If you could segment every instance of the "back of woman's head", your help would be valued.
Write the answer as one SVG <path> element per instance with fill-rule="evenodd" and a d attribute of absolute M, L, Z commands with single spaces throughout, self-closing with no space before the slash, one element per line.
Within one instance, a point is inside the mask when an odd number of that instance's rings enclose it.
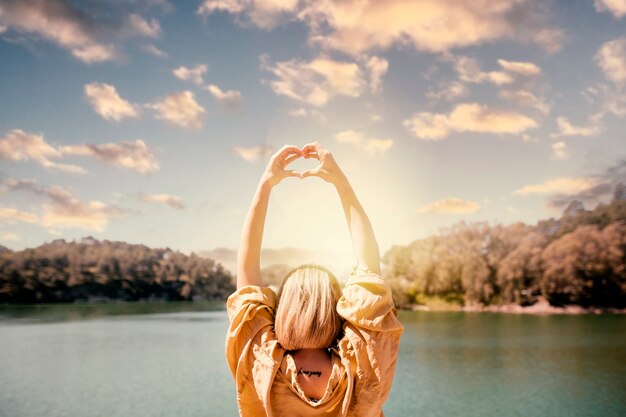
<path fill-rule="evenodd" d="M 278 294 L 279 298 L 275 322 L 275 333 L 280 344 L 287 350 L 310 349 L 326 348 L 332 345 L 341 328 L 341 317 L 337 314 L 336 306 L 341 294 L 340 286 L 335 276 L 325 268 L 317 265 L 303 265 L 289 272 L 285 277 Z"/>

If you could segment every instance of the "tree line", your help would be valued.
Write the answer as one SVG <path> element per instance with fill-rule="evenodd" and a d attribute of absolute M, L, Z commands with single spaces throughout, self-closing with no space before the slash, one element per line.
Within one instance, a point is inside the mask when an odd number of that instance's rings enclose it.
<path fill-rule="evenodd" d="M 603 308 L 626 308 L 626 205 L 624 186 L 619 184 L 611 204 L 600 204 L 593 211 L 585 210 L 581 202 L 573 201 L 560 218 L 541 221 L 534 226 L 518 223 L 507 225 L 490 225 L 484 222 L 469 224 L 463 222 L 442 230 L 440 234 L 417 240 L 406 246 L 395 246 L 384 255 L 385 274 L 392 287 L 396 303 L 400 305 L 420 304 L 432 297 L 463 305 L 494 305 L 515 303 L 523 306 L 532 305 L 542 297 L 555 306 L 574 305 Z"/>
<path fill-rule="evenodd" d="M 224 299 L 235 290 L 231 274 L 215 261 L 192 254 L 188 256 L 170 249 L 153 249 L 143 245 L 135 245 L 122 242 L 100 241 L 89 237 L 77 242 L 67 242 L 61 239 L 40 246 L 36 248 L 13 252 L 5 248 L 0 253 L 0 303 L 29 303 L 122 300 L 126 301 L 149 300 L 162 300 L 167 301 L 188 300 Z"/>

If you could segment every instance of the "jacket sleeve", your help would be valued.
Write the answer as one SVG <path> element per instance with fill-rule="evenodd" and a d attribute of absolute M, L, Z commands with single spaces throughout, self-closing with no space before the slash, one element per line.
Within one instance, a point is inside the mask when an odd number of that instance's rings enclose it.
<path fill-rule="evenodd" d="M 400 337 L 403 331 L 403 327 L 397 317 L 390 288 L 383 278 L 366 270 L 355 267 L 347 282 L 337 306 L 337 311 L 345 321 L 343 327 L 344 335 L 340 342 L 340 349 L 344 350 L 351 359 L 356 372 L 357 392 L 365 393 L 367 397 L 356 401 L 376 401 L 379 405 L 385 401 L 391 388 L 399 349 Z"/>
<path fill-rule="evenodd" d="M 226 340 L 226 355 L 229 366 L 238 386 L 241 387 L 244 382 L 242 378 L 246 379 L 251 368 L 255 349 L 262 345 L 266 341 L 275 339 L 273 328 L 274 324 L 274 314 L 276 303 L 276 294 L 268 287 L 246 286 L 239 289 L 227 299 L 227 308 L 230 324 Z"/>

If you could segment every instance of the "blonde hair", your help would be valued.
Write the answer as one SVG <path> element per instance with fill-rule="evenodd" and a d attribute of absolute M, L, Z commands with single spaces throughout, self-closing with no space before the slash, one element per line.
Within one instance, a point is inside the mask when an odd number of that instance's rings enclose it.
<path fill-rule="evenodd" d="M 275 333 L 279 343 L 287 350 L 312 349 L 326 348 L 332 345 L 340 330 L 342 321 L 336 310 L 336 306 L 341 294 L 340 286 L 335 276 L 326 268 L 316 265 L 302 265 L 289 272 L 284 278 L 279 291 L 275 322 Z"/>

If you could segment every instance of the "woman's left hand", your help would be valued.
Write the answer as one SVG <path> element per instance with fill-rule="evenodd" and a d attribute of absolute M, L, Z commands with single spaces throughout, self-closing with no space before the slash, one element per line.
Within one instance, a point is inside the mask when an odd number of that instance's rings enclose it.
<path fill-rule="evenodd" d="M 278 184 L 283 179 L 287 177 L 300 177 L 298 172 L 293 170 L 285 170 L 286 166 L 293 161 L 303 156 L 302 151 L 296 146 L 285 145 L 270 158 L 270 161 L 262 178 L 262 182 L 267 182 L 268 185 L 272 187 Z"/>

